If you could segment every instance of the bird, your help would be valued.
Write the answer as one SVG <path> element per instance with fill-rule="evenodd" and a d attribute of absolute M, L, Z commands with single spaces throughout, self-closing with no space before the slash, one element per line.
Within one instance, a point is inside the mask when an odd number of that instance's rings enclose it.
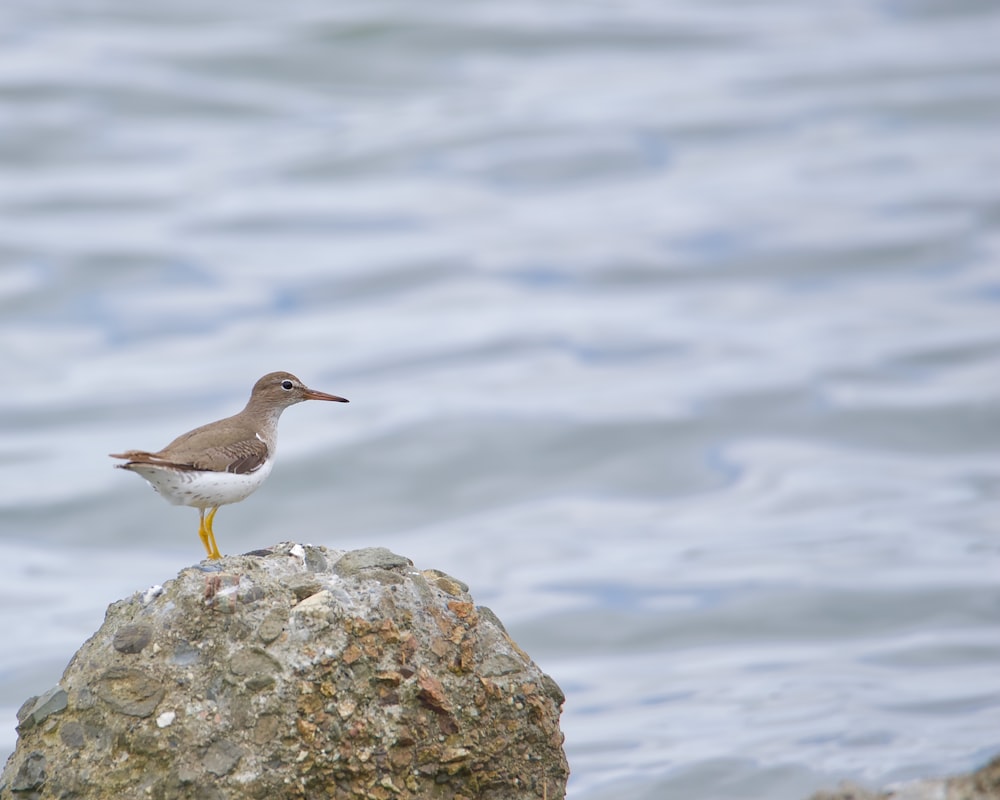
<path fill-rule="evenodd" d="M 244 500 L 261 486 L 272 470 L 277 440 L 278 421 L 285 408 L 309 399 L 347 403 L 348 399 L 308 388 L 294 374 L 280 371 L 264 375 L 254 385 L 245 408 L 237 414 L 196 428 L 181 435 L 159 451 L 130 450 L 109 456 L 127 462 L 114 466 L 139 474 L 169 503 L 197 508 L 199 512 L 199 535 L 210 561 L 222 558 L 214 536 L 213 521 L 219 507 Z"/>

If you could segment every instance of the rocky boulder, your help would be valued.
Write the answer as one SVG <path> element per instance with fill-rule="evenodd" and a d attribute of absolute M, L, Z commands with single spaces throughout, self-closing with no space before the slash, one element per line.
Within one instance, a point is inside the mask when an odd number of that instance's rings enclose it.
<path fill-rule="evenodd" d="M 873 791 L 847 783 L 834 791 L 820 791 L 811 796 L 809 800 L 1000 800 L 1000 755 L 980 769 L 968 774 L 936 779 L 924 779 L 912 781 L 879 791 Z"/>
<path fill-rule="evenodd" d="M 25 703 L 18 715 L 19 742 L 0 779 L 1 800 L 60 798 L 150 798 L 154 800 L 246 798 L 314 798 L 546 800 L 564 797 L 568 771 L 558 722 L 564 695 L 515 643 L 490 609 L 475 605 L 465 584 L 440 572 L 415 569 L 410 561 L 380 548 L 344 552 L 286 543 L 267 550 L 184 569 L 173 581 L 111 605 L 101 628 L 73 657 L 57 687 Z"/>

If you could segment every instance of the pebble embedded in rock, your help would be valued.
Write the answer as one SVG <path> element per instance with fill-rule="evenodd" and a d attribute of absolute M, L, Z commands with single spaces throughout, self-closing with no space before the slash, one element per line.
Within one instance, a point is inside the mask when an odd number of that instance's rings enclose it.
<path fill-rule="evenodd" d="M 66 691 L 57 685 L 40 696 L 32 698 L 24 704 L 18 714 L 19 724 L 18 731 L 25 731 L 39 724 L 51 715 L 59 713 L 67 707 L 68 697 Z"/>
<path fill-rule="evenodd" d="M 150 716 L 164 696 L 165 689 L 156 678 L 140 670 L 115 665 L 96 678 L 94 692 L 115 711 L 128 716 L 143 717 Z"/>
<path fill-rule="evenodd" d="M 44 784 L 46 777 L 46 759 L 44 753 L 33 751 L 28 754 L 18 767 L 10 787 L 12 792 L 19 793 L 28 792 L 39 788 Z M 3 772 L 6 776 L 6 768 Z"/>
<path fill-rule="evenodd" d="M 85 742 L 85 735 L 83 727 L 79 722 L 73 721 L 69 721 L 59 726 L 59 735 L 62 742 L 68 747 L 72 749 L 78 749 L 82 748 Z"/>
<path fill-rule="evenodd" d="M 242 755 L 240 747 L 228 741 L 222 740 L 211 744 L 203 760 L 203 764 L 206 770 L 218 777 L 224 776 L 236 766 Z"/>
<path fill-rule="evenodd" d="M 304 573 L 292 577 L 287 584 L 287 587 L 295 597 L 297 601 L 301 601 L 310 596 L 320 591 L 324 586 L 317 577 L 311 573 Z"/>
<path fill-rule="evenodd" d="M 269 644 L 278 638 L 282 633 L 287 622 L 288 616 L 287 611 L 279 607 L 275 607 L 270 609 L 264 617 L 257 630 L 257 635 L 263 643 Z"/>
<path fill-rule="evenodd" d="M 409 559 L 398 555 L 383 547 L 371 547 L 345 553 L 334 565 L 334 572 L 345 577 L 354 575 L 363 570 L 370 569 L 383 569 L 388 570 L 412 567 L 412 563 Z"/>
<path fill-rule="evenodd" d="M 113 639 L 113 647 L 121 653 L 132 654 L 140 653 L 149 643 L 152 637 L 152 629 L 148 624 L 141 623 L 123 626 L 115 635 Z"/>

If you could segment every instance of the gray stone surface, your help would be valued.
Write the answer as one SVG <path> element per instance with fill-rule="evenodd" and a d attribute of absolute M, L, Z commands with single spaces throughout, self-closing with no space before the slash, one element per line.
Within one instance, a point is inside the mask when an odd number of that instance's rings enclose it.
<path fill-rule="evenodd" d="M 57 686 L 49 690 L 39 697 L 33 697 L 24 703 L 18 713 L 18 731 L 27 731 L 32 727 L 41 723 L 47 718 L 64 710 L 67 706 L 68 701 L 67 694 L 61 687 Z"/>
<path fill-rule="evenodd" d="M 139 594 L 111 605 L 101 629 L 74 655 L 57 688 L 21 707 L 18 745 L 0 779 L 1 800 L 45 800 L 49 798 L 148 798 L 158 800 L 193 798 L 307 798 L 553 800 L 564 797 L 568 771 L 558 722 L 564 695 L 509 637 L 492 612 L 476 607 L 464 583 L 437 571 L 419 571 L 409 560 L 378 547 L 347 553 L 285 543 L 267 551 L 185 569 L 158 593 Z"/>
<path fill-rule="evenodd" d="M 1000 800 L 1000 755 L 980 769 L 968 775 L 958 775 L 946 778 L 929 778 L 888 787 L 881 791 L 870 790 L 850 784 L 845 784 L 835 790 L 820 791 L 811 796 L 810 800 Z"/>
<path fill-rule="evenodd" d="M 366 569 L 392 569 L 412 567 L 412 562 L 408 559 L 393 553 L 386 548 L 378 547 L 371 547 L 345 553 L 334 566 L 335 572 L 343 577 L 354 575 Z"/>
<path fill-rule="evenodd" d="M 127 625 L 117 631 L 113 639 L 113 647 L 120 652 L 130 654 L 139 653 L 151 641 L 152 633 L 152 627 L 144 622 L 133 625 Z"/>

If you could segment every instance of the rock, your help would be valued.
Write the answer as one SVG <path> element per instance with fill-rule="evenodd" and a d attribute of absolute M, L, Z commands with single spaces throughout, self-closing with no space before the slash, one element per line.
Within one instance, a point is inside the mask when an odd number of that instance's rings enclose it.
<path fill-rule="evenodd" d="M 93 684 L 95 694 L 107 703 L 109 707 L 121 714 L 138 717 L 149 717 L 165 695 L 165 688 L 158 678 L 141 670 L 116 665 L 111 667 L 101 674 Z"/>
<path fill-rule="evenodd" d="M 849 782 L 844 782 L 834 791 L 822 790 L 813 794 L 808 800 L 876 800 L 879 796 L 874 792 Z"/>
<path fill-rule="evenodd" d="M 228 741 L 217 741 L 210 746 L 203 760 L 203 765 L 207 771 L 219 777 L 226 775 L 235 767 L 242 755 L 242 751 L 240 747 Z"/>
<path fill-rule="evenodd" d="M 390 570 L 396 568 L 405 569 L 412 566 L 412 562 L 408 559 L 393 553 L 386 548 L 372 547 L 345 553 L 334 566 L 334 572 L 344 577 L 355 575 L 366 569 L 383 569 Z"/>
<path fill-rule="evenodd" d="M 287 543 L 269 550 L 185 569 L 158 593 L 145 592 L 111 605 L 101 629 L 75 654 L 57 687 L 21 707 L 18 744 L 0 779 L 0 800 L 131 797 L 171 800 L 189 798 L 272 800 L 276 798 L 550 800 L 564 798 L 568 771 L 558 722 L 564 695 L 512 641 L 492 611 L 475 605 L 464 583 L 437 571 L 415 569 L 409 560 L 378 547 L 347 553 Z"/>
<path fill-rule="evenodd" d="M 13 777 L 11 788 L 13 792 L 20 793 L 30 792 L 42 786 L 45 781 L 46 775 L 45 769 L 46 759 L 43 753 L 34 751 L 29 753 L 19 766 Z"/>
<path fill-rule="evenodd" d="M 23 704 L 18 713 L 18 731 L 26 731 L 42 722 L 51 715 L 63 711 L 67 706 L 68 701 L 67 694 L 62 688 L 57 686 L 49 690 L 40 696 L 31 698 Z"/>
<path fill-rule="evenodd" d="M 152 629 L 148 624 L 140 623 L 133 625 L 127 625 L 117 631 L 113 639 L 113 647 L 121 653 L 132 654 L 140 653 L 151 640 L 152 634 Z"/>
<path fill-rule="evenodd" d="M 968 775 L 961 775 L 937 779 L 922 779 L 888 787 L 881 792 L 869 790 L 846 783 L 834 791 L 820 791 L 811 796 L 810 800 L 1000 800 L 1000 756 L 997 756 L 982 768 Z"/>

